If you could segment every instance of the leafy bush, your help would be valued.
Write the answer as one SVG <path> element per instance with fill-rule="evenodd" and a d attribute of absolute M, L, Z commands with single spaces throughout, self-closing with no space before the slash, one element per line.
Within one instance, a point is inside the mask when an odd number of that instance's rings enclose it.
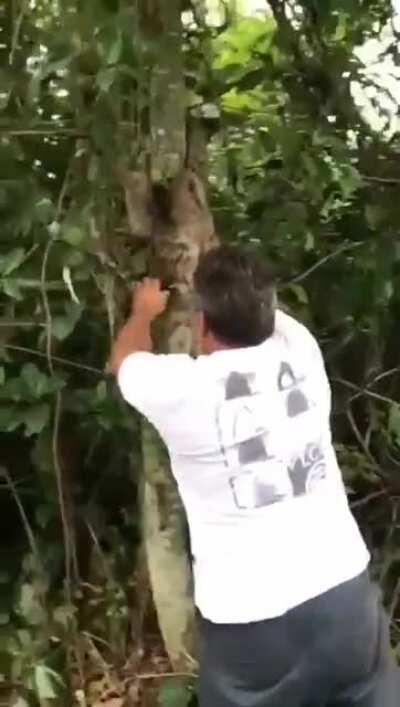
<path fill-rule="evenodd" d="M 1 37 L 0 148 L 0 319 L 1 555 L 0 662 L 5 698 L 16 707 L 68 703 L 122 705 L 122 695 L 138 700 L 137 676 L 169 672 L 147 605 L 147 581 L 136 572 L 140 531 L 137 502 L 141 463 L 139 421 L 122 403 L 104 370 L 110 342 L 122 317 L 125 287 L 146 271 L 147 249 L 129 233 L 122 196 L 113 171 L 119 162 L 141 167 L 146 149 L 150 67 L 158 50 L 149 33 L 145 42 L 135 4 L 122 0 L 42 1 L 31 4 L 4 4 L 0 10 Z M 400 181 L 399 138 L 382 96 L 388 92 L 361 61 L 359 47 L 383 35 L 382 52 L 398 69 L 396 21 L 390 25 L 391 2 L 283 2 L 271 0 L 268 16 L 229 18 L 221 27 L 206 23 L 199 4 L 182 31 L 185 83 L 180 86 L 188 110 L 208 136 L 210 190 L 218 231 L 225 238 L 251 244 L 274 262 L 280 274 L 282 303 L 315 330 L 322 345 L 334 389 L 334 432 L 353 507 L 368 540 L 393 621 L 393 643 L 399 644 L 398 614 L 400 593 L 398 544 L 400 438 L 398 296 L 400 213 L 396 198 Z M 166 678 L 159 704 L 186 705 L 192 694 L 185 684 Z M 365 88 L 365 107 L 357 104 L 353 85 Z"/>

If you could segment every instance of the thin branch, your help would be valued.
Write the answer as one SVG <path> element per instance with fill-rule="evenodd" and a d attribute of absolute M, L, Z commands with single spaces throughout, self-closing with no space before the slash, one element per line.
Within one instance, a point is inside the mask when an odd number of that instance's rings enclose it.
<path fill-rule="evenodd" d="M 55 397 L 54 424 L 53 428 L 52 445 L 53 460 L 56 479 L 65 554 L 65 581 L 67 601 L 73 605 L 72 586 L 73 573 L 78 578 L 77 563 L 73 533 L 70 527 L 64 492 L 63 475 L 59 454 L 59 433 L 62 404 L 62 395 L 59 391 Z M 41 271 L 41 292 L 46 321 L 46 358 L 50 374 L 54 376 L 54 367 L 52 357 L 52 317 L 49 299 L 46 287 L 47 266 L 50 253 L 57 237 L 57 231 L 48 240 L 44 253 Z M 68 165 L 58 199 L 56 220 L 59 221 L 68 184 L 70 169 Z"/>
<path fill-rule="evenodd" d="M 395 185 L 399 185 L 400 183 L 400 178 L 386 178 L 382 177 L 374 176 L 361 175 L 364 181 L 369 182 L 373 182 L 385 184 Z"/>
<path fill-rule="evenodd" d="M 287 284 L 296 284 L 302 281 L 308 277 L 312 273 L 323 265 L 330 260 L 336 257 L 342 253 L 346 251 L 352 250 L 366 244 L 366 241 L 352 243 L 347 243 L 341 246 L 333 252 L 324 257 L 318 261 L 312 266 L 304 272 L 297 276 Z"/>
<path fill-rule="evenodd" d="M 74 125 L 70 127 L 66 125 L 59 125 L 55 122 L 42 122 L 37 124 L 37 127 L 24 127 L 16 128 L 10 125 L 0 125 L 0 135 L 4 135 L 8 137 L 66 137 L 80 139 L 90 138 L 91 130 L 85 130 Z M 121 121 L 117 124 L 119 129 L 128 132 L 128 133 L 135 129 L 129 121 Z"/>
<path fill-rule="evenodd" d="M 398 405 L 397 401 L 393 399 L 386 396 L 375 393 L 367 388 L 363 388 L 351 382 L 344 379 L 337 377 L 331 378 L 331 380 L 347 387 L 358 392 L 358 393 L 350 398 L 350 402 L 352 402 L 359 397 L 366 396 L 378 400 L 387 404 L 393 405 Z"/>
<path fill-rule="evenodd" d="M 11 43 L 11 47 L 9 57 L 9 65 L 12 66 L 14 62 L 14 57 L 18 47 L 19 38 L 21 33 L 22 25 L 25 15 L 29 9 L 29 4 L 28 0 L 24 0 L 21 4 L 20 11 L 15 21 L 12 34 Z"/>
<path fill-rule="evenodd" d="M 0 327 L 11 328 L 27 328 L 44 327 L 47 325 L 43 322 L 26 321 L 10 320 L 0 320 Z"/>
<path fill-rule="evenodd" d="M 373 492 L 369 494 L 363 498 L 353 502 L 349 504 L 351 508 L 359 508 L 380 497 L 381 497 L 388 494 L 387 493 L 386 489 L 381 489 L 381 490 Z"/>
<path fill-rule="evenodd" d="M 71 535 L 66 508 L 62 477 L 62 470 L 59 455 L 58 443 L 61 414 L 61 407 L 62 399 L 60 391 L 56 396 L 52 442 L 53 463 L 55 468 L 58 494 L 61 518 L 64 540 L 65 563 L 67 600 L 72 605 L 73 601 L 72 592 L 72 575 L 71 571 L 72 567 L 76 570 L 74 559 L 75 555 Z"/>
<path fill-rule="evenodd" d="M 36 560 L 38 566 L 44 574 L 43 565 L 42 567 L 41 556 L 36 541 L 32 528 L 30 524 L 23 505 L 21 501 L 16 487 L 8 471 L 5 467 L 0 467 L 0 476 L 5 477 L 7 487 L 8 487 L 13 497 L 18 509 L 24 529 L 30 545 L 32 553 Z"/>
<path fill-rule="evenodd" d="M 31 481 L 32 477 L 29 475 L 30 476 L 25 476 L 20 479 L 17 481 L 13 481 L 13 484 L 15 488 L 22 486 L 27 482 Z M 3 489 L 8 489 L 9 491 L 9 483 L 7 482 L 8 483 L 0 484 L 0 490 Z M 1 473 L 1 468 L 0 471 Z"/>
<path fill-rule="evenodd" d="M 395 400 L 371 391 L 371 387 L 385 378 L 400 372 L 400 367 L 396 367 L 385 371 L 373 378 L 366 387 L 361 387 L 349 381 L 339 378 L 332 378 L 332 380 L 352 389 L 357 391 L 349 400 L 349 402 L 353 402 L 363 396 L 368 396 L 389 404 L 399 404 Z"/>
<path fill-rule="evenodd" d="M 55 236 L 52 236 L 47 242 L 42 263 L 41 274 L 41 289 L 42 299 L 46 320 L 46 355 L 49 371 L 52 376 L 54 372 L 52 360 L 52 354 L 51 350 L 52 342 L 52 318 L 48 295 L 46 289 L 46 276 L 48 259 L 50 254 L 51 248 L 55 240 Z"/>
<path fill-rule="evenodd" d="M 12 278 L 13 283 L 20 289 L 45 289 L 46 292 L 51 291 L 58 291 L 65 290 L 65 285 L 64 281 L 47 281 L 43 284 L 40 280 L 28 278 L 19 278 L 15 277 L 17 278 Z"/>
<path fill-rule="evenodd" d="M 351 408 L 349 407 L 347 414 L 348 419 L 353 432 L 361 448 L 370 462 L 378 473 L 379 476 L 381 471 L 379 465 L 367 446 L 355 421 Z"/>
<path fill-rule="evenodd" d="M 394 533 L 398 525 L 399 504 L 391 497 L 391 516 L 387 533 L 384 542 L 384 548 L 388 548 L 390 554 L 391 545 Z M 390 569 L 391 563 L 384 562 L 381 567 L 379 580 L 379 584 L 383 585 L 384 583 L 385 577 Z"/>
<path fill-rule="evenodd" d="M 394 615 L 398 604 L 400 599 L 400 579 L 398 579 L 396 586 L 394 590 L 389 610 L 389 614 L 391 621 L 394 617 Z"/>
<path fill-rule="evenodd" d="M 89 137 L 90 133 L 76 128 L 66 128 L 62 127 L 50 129 L 49 128 L 37 129 L 12 129 L 2 128 L 0 127 L 0 134 L 9 137 L 54 137 L 52 136 L 63 137 L 85 138 Z"/>
<path fill-rule="evenodd" d="M 113 578 L 113 576 L 107 563 L 106 557 L 104 552 L 102 549 L 97 536 L 90 522 L 86 521 L 86 525 L 88 529 L 91 538 L 103 565 L 103 571 L 111 585 Z"/>
<path fill-rule="evenodd" d="M 176 672 L 178 673 L 170 672 L 163 673 L 154 673 L 138 674 L 136 679 L 143 680 L 160 679 L 169 678 L 184 677 L 191 678 L 197 678 L 198 676 L 197 674 L 188 672 Z"/>
<path fill-rule="evenodd" d="M 393 368 L 383 372 L 375 377 L 374 378 L 368 385 L 368 387 L 374 385 L 378 382 L 385 378 L 400 372 L 400 367 L 395 367 Z"/>
<path fill-rule="evenodd" d="M 54 244 L 57 237 L 57 232 L 55 232 L 49 239 L 46 245 L 42 263 L 40 283 L 41 285 L 41 292 L 46 321 L 46 351 L 48 366 L 50 373 L 53 374 L 52 353 L 51 349 L 52 345 L 52 318 L 49 299 L 46 288 L 47 274 L 47 265 L 51 249 Z M 59 221 L 63 205 L 64 200 L 68 186 L 70 171 L 70 164 L 67 168 L 63 182 L 59 194 L 57 202 L 57 211 L 56 220 Z"/>
<path fill-rule="evenodd" d="M 395 466 L 399 468 L 400 468 L 400 461 L 394 458 L 388 448 L 385 451 L 386 456 L 391 463 Z"/>
<path fill-rule="evenodd" d="M 63 358 L 56 356 L 52 356 L 52 362 L 56 363 L 94 374 L 98 376 L 104 376 L 105 372 L 101 370 L 94 367 L 83 364 L 79 364 L 73 361 Z M 5 344 L 2 348 L 9 350 L 24 353 L 42 358 L 47 358 L 47 354 L 38 350 L 16 345 Z"/>

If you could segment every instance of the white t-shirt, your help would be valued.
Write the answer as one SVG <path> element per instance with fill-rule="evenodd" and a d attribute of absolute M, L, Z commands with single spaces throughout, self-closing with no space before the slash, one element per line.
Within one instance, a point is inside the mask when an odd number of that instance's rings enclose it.
<path fill-rule="evenodd" d="M 173 470 L 188 517 L 194 561 L 195 601 L 202 615 L 215 623 L 243 623 L 280 616 L 290 609 L 360 574 L 368 565 L 369 555 L 349 508 L 331 439 L 330 424 L 330 389 L 319 347 L 308 329 L 278 310 L 274 334 L 260 346 L 225 350 L 194 359 L 187 355 L 156 355 L 149 353 L 135 353 L 126 358 L 119 371 L 119 386 L 125 399 L 147 417 L 159 431 L 168 448 Z"/>

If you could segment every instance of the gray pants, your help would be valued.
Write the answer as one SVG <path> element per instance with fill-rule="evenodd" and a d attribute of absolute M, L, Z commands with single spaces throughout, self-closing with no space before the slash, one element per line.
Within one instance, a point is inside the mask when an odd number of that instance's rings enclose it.
<path fill-rule="evenodd" d="M 200 668 L 200 707 L 400 707 L 400 677 L 390 650 L 388 624 L 376 589 L 366 573 L 290 611 L 282 617 L 248 624 L 216 624 L 200 618 L 201 651 Z"/>

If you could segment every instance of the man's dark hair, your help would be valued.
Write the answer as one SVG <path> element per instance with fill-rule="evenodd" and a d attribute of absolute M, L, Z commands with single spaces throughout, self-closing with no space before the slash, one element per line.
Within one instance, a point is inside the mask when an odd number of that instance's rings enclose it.
<path fill-rule="evenodd" d="M 245 347 L 259 345 L 273 333 L 275 320 L 275 283 L 271 270 L 261 257 L 233 246 L 224 245 L 211 250 L 201 257 L 194 279 L 196 293 L 199 299 L 199 305 L 204 315 L 206 326 L 219 340 L 230 346 Z"/>

